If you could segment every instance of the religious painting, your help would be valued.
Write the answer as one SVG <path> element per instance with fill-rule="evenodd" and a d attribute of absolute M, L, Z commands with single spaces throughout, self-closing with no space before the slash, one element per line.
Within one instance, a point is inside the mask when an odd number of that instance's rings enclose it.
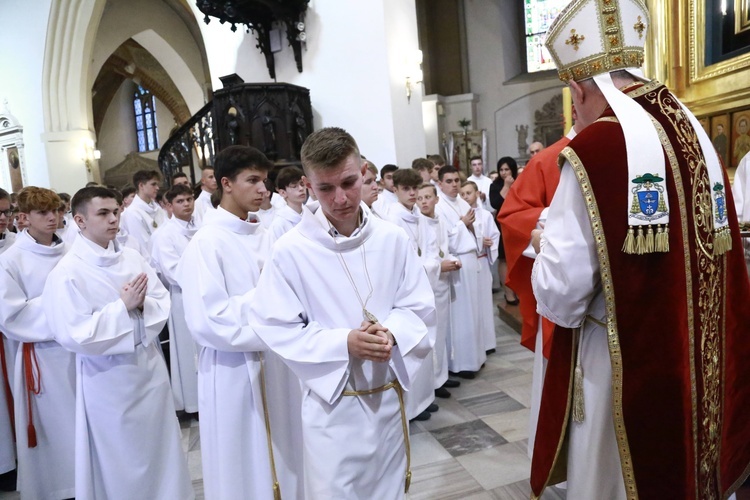
<path fill-rule="evenodd" d="M 717 152 L 723 163 L 726 167 L 730 166 L 729 162 L 730 144 L 729 140 L 730 134 L 730 119 L 729 114 L 722 114 L 710 117 L 710 130 L 707 131 Z M 708 122 L 708 118 L 704 118 L 705 121 Z"/>
<path fill-rule="evenodd" d="M 698 118 L 699 122 L 701 125 L 703 129 L 709 136 L 711 135 L 710 118 L 708 117 L 700 117 L 702 118 Z"/>
<path fill-rule="evenodd" d="M 689 57 L 689 84 L 711 79 L 723 78 L 731 73 L 750 67 L 750 0 L 730 0 L 722 3 L 722 8 L 711 8 L 715 3 L 704 0 L 688 0 L 689 7 L 688 32 L 696 34 L 687 38 Z M 665 9 L 665 15 L 669 15 L 669 9 Z"/>
<path fill-rule="evenodd" d="M 6 148 L 6 155 L 12 192 L 19 192 L 23 187 L 23 181 L 21 169 L 21 163 L 17 146 Z"/>
<path fill-rule="evenodd" d="M 732 113 L 732 131 L 731 161 L 732 167 L 737 167 L 741 159 L 750 152 L 750 108 Z"/>
<path fill-rule="evenodd" d="M 487 165 L 486 144 L 486 130 L 468 130 L 466 131 L 457 131 L 451 132 L 449 139 L 448 150 L 449 154 L 447 159 L 448 163 L 452 165 L 461 172 L 465 173 L 467 176 L 471 175 L 470 166 L 470 158 L 474 156 L 482 156 L 484 165 Z"/>

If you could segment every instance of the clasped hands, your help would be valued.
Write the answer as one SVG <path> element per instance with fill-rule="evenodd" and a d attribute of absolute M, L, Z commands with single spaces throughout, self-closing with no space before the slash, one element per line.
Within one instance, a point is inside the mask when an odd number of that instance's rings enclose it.
<path fill-rule="evenodd" d="M 142 311 L 146 295 L 148 283 L 148 276 L 144 273 L 139 273 L 132 281 L 125 284 L 120 293 L 120 298 L 124 303 L 128 312 L 132 311 L 135 309 Z"/>
<path fill-rule="evenodd" d="M 348 350 L 351 356 L 363 360 L 381 362 L 389 362 L 395 341 L 392 333 L 385 327 L 379 323 L 374 323 L 367 321 L 363 321 L 359 328 L 350 331 L 347 340 Z"/>

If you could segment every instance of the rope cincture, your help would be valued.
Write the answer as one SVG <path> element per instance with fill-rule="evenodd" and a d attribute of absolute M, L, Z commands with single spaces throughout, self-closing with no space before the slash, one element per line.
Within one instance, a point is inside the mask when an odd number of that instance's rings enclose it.
<path fill-rule="evenodd" d="M 260 365 L 260 378 L 262 402 L 263 406 L 268 450 L 272 479 L 273 496 L 274 500 L 281 500 L 281 496 L 280 485 L 277 477 L 273 449 L 271 432 L 270 421 L 267 403 L 264 362 L 263 352 L 258 353 Z"/>
<path fill-rule="evenodd" d="M 24 369 L 26 388 L 28 423 L 27 430 L 28 448 L 35 448 L 37 445 L 37 439 L 36 430 L 33 421 L 33 416 L 32 395 L 39 395 L 41 391 L 41 374 L 33 343 L 22 343 Z"/>

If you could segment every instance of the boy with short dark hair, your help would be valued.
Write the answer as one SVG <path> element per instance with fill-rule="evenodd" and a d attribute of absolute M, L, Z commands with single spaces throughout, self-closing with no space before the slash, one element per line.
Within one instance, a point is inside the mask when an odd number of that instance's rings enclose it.
<path fill-rule="evenodd" d="M 492 214 L 483 207 L 480 199 L 478 186 L 472 181 L 465 181 L 461 187 L 461 196 L 476 212 L 476 219 L 473 225 L 477 242 L 479 263 L 480 269 L 478 275 L 478 291 L 479 331 L 483 336 L 485 344 L 485 351 L 489 354 L 494 353 L 497 346 L 494 322 L 494 312 L 492 296 L 492 265 L 498 257 L 498 246 L 500 238 L 500 234 Z"/>
<path fill-rule="evenodd" d="M 270 252 L 268 236 L 256 215 L 267 192 L 265 181 L 272 164 L 258 149 L 247 146 L 229 146 L 215 156 L 214 170 L 217 182 L 217 208 L 206 212 L 203 224 L 187 246 L 177 268 L 176 279 L 183 293 L 186 322 L 194 339 L 200 346 L 198 362 L 198 386 L 204 490 L 207 498 L 247 499 L 270 498 L 280 489 L 283 498 L 299 498 L 298 489 L 302 488 L 301 454 L 299 448 L 301 427 L 299 423 L 301 396 L 299 382 L 272 353 L 262 353 L 267 349 L 249 324 L 248 311 L 261 270 Z M 266 382 L 274 388 L 266 393 Z"/>
<path fill-rule="evenodd" d="M 15 424 L 18 458 L 18 488 L 23 498 L 66 498 L 74 496 L 74 467 L 70 458 L 74 450 L 75 418 L 75 357 L 55 341 L 52 325 L 44 311 L 41 296 L 47 277 L 66 252 L 66 247 L 56 234 L 62 202 L 52 190 L 30 186 L 21 190 L 18 195 L 19 218 L 23 219 L 28 228 L 18 234 L 15 244 L 0 256 L 0 304 L 0 329 L 11 339 L 16 341 L 14 385 L 15 405 Z"/>
<path fill-rule="evenodd" d="M 73 219 L 81 231 L 68 252 L 49 275 L 42 297 L 45 314 L 58 342 L 76 354 L 76 376 L 75 497 L 80 498 L 109 498 L 116 494 L 136 498 L 161 498 L 190 499 L 194 495 L 181 440 L 165 363 L 158 344 L 158 335 L 166 321 L 170 306 L 169 295 L 148 263 L 134 250 L 114 244 L 118 228 L 119 206 L 111 190 L 95 186 L 79 190 L 72 199 Z"/>
<path fill-rule="evenodd" d="M 379 195 L 377 202 L 374 205 L 379 214 L 387 214 L 390 204 L 399 202 L 394 192 L 393 181 L 393 174 L 400 169 L 398 166 L 391 164 L 385 164 L 380 171 L 380 181 L 383 188 Z"/>
<path fill-rule="evenodd" d="M 429 183 L 432 178 L 432 172 L 434 168 L 434 164 L 429 160 L 425 158 L 415 158 L 412 163 L 412 169 L 416 170 L 421 176 L 423 183 Z"/>
<path fill-rule="evenodd" d="M 276 188 L 279 194 L 285 201 L 286 205 L 277 209 L 274 219 L 269 229 L 272 241 L 275 241 L 299 223 L 302 216 L 302 209 L 307 197 L 307 191 L 302 180 L 304 173 L 297 167 L 293 166 L 289 166 L 282 169 L 279 173 L 276 179 Z"/>
<path fill-rule="evenodd" d="M 177 281 L 176 272 L 180 258 L 188 244 L 197 230 L 193 220 L 194 202 L 192 189 L 184 184 L 175 184 L 163 197 L 174 215 L 153 234 L 152 241 L 151 263 L 164 284 L 170 290 L 171 306 L 168 322 L 169 332 L 169 366 L 172 389 L 176 409 L 191 414 L 198 413 L 197 371 L 195 362 L 196 347 L 186 324 L 181 289 Z"/>
<path fill-rule="evenodd" d="M 431 283 L 439 279 L 440 265 L 435 234 L 427 228 L 427 222 L 416 205 L 418 188 L 422 183 L 422 179 L 419 173 L 413 169 L 400 169 L 393 173 L 394 192 L 399 202 L 390 205 L 387 219 L 405 230 L 418 257 Z M 438 411 L 438 406 L 434 402 L 434 374 L 432 358 L 430 356 L 421 366 L 412 383 L 412 389 L 406 394 L 407 412 L 409 419 L 423 421 L 430 419 L 430 412 Z M 435 333 L 434 329 L 430 331 L 433 344 L 435 341 Z"/>
<path fill-rule="evenodd" d="M 167 215 L 156 200 L 160 189 L 161 179 L 160 173 L 155 170 L 139 170 L 133 176 L 133 184 L 136 189 L 136 195 L 128 208 L 121 215 L 120 224 L 130 236 L 138 242 L 141 255 L 150 262 L 150 242 L 151 236 L 156 229 L 167 220 Z"/>
<path fill-rule="evenodd" d="M 461 262 L 458 279 L 454 281 L 455 299 L 451 303 L 451 349 L 449 359 L 449 370 L 461 377 L 472 379 L 486 360 L 485 340 L 480 329 L 480 321 L 478 293 L 478 275 L 479 271 L 477 238 L 474 226 L 476 212 L 459 195 L 461 181 L 459 174 L 453 166 L 444 166 L 439 171 L 440 201 L 436 206 L 435 211 L 448 227 L 449 245 L 450 253 L 458 258 Z"/>

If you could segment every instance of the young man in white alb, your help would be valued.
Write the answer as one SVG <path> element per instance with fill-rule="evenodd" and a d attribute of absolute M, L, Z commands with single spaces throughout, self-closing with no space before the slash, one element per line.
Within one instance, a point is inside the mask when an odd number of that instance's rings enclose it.
<path fill-rule="evenodd" d="M 75 496 L 74 462 L 70 459 L 74 452 L 75 414 L 75 356 L 55 341 L 53 327 L 43 308 L 42 294 L 47 277 L 66 253 L 66 246 L 56 234 L 61 201 L 52 190 L 30 186 L 18 193 L 19 215 L 29 226 L 18 235 L 14 245 L 0 256 L 0 330 L 16 342 L 14 383 L 15 407 L 15 424 L 18 458 L 18 488 L 23 498 L 41 498 L 62 499 Z"/>
<path fill-rule="evenodd" d="M 195 207 L 193 216 L 196 224 L 200 227 L 207 212 L 214 209 L 210 198 L 217 188 L 217 184 L 214 169 L 212 166 L 205 166 L 201 172 L 201 192 L 195 200 Z"/>
<path fill-rule="evenodd" d="M 158 227 L 167 220 L 167 215 L 157 202 L 156 198 L 161 184 L 161 175 L 156 170 L 139 170 L 133 176 L 133 184 L 136 188 L 136 195 L 130 205 L 122 212 L 120 224 L 130 237 L 135 239 L 139 247 L 139 251 L 146 261 L 150 261 L 150 253 L 151 249 L 150 242 L 151 237 Z"/>
<path fill-rule="evenodd" d="M 182 291 L 177 281 L 176 272 L 181 257 L 197 228 L 193 220 L 194 200 L 192 190 L 186 185 L 176 184 L 164 195 L 174 216 L 155 232 L 152 238 L 152 264 L 160 278 L 170 292 L 171 308 L 168 323 L 169 330 L 170 374 L 176 409 L 191 413 L 198 413 L 198 391 L 197 386 L 196 347 L 185 321 L 185 315 L 182 297 Z"/>
<path fill-rule="evenodd" d="M 380 173 L 380 179 L 383 189 L 379 196 L 377 201 L 373 205 L 376 211 L 383 216 L 386 214 L 390 205 L 398 202 L 397 198 L 394 192 L 393 181 L 393 173 L 399 169 L 398 165 L 388 164 L 381 168 Z"/>
<path fill-rule="evenodd" d="M 288 166 L 281 170 L 276 179 L 276 187 L 280 195 L 287 204 L 276 210 L 276 214 L 269 229 L 271 235 L 272 241 L 275 241 L 298 224 L 302 216 L 303 205 L 307 197 L 307 191 L 302 180 L 303 174 L 302 170 L 294 166 Z"/>
<path fill-rule="evenodd" d="M 484 343 L 487 354 L 494 353 L 497 346 L 494 321 L 494 310 L 492 296 L 492 265 L 498 257 L 498 245 L 500 237 L 500 233 L 491 213 L 484 209 L 481 203 L 477 186 L 471 181 L 465 181 L 461 187 L 461 197 L 475 210 L 476 218 L 473 225 L 477 243 L 479 264 L 478 283 L 478 306 L 480 317 L 479 329 L 484 339 Z"/>
<path fill-rule="evenodd" d="M 198 396 L 204 488 L 206 498 L 229 499 L 272 499 L 279 490 L 283 499 L 303 499 L 300 409 L 301 396 L 299 382 L 273 353 L 264 353 L 265 347 L 249 323 L 249 309 L 256 296 L 266 294 L 265 290 L 255 292 L 259 275 L 268 258 L 270 241 L 256 214 L 267 191 L 265 181 L 272 164 L 259 150 L 247 146 L 230 146 L 217 154 L 214 165 L 218 186 L 219 203 L 215 210 L 208 212 L 203 225 L 188 244 L 177 270 L 177 281 L 182 289 L 186 321 L 195 341 L 200 345 L 198 365 Z"/>
<path fill-rule="evenodd" d="M 440 265 L 435 234 L 428 227 L 428 223 L 416 205 L 417 192 L 422 180 L 420 175 L 415 169 L 400 169 L 393 173 L 394 192 L 399 202 L 389 205 L 388 220 L 405 230 L 420 263 L 425 270 L 431 285 L 439 279 Z M 430 413 L 439 410 L 438 405 L 434 403 L 435 393 L 434 370 L 432 357 L 428 357 L 414 377 L 411 390 L 406 394 L 406 400 L 407 418 L 423 421 L 431 417 Z M 430 332 L 432 342 L 434 345 L 436 332 L 433 328 Z"/>
<path fill-rule="evenodd" d="M 478 279 L 479 267 L 477 242 L 473 225 L 476 219 L 475 211 L 459 196 L 460 180 L 458 172 L 452 166 L 445 166 L 439 170 L 440 188 L 439 193 L 440 201 L 435 207 L 436 214 L 448 225 L 449 237 L 448 242 L 450 253 L 458 258 L 461 262 L 458 279 L 454 280 L 455 299 L 451 303 L 451 323 L 449 358 L 449 370 L 464 378 L 473 378 L 486 359 L 484 338 L 481 332 L 478 295 Z"/>
<path fill-rule="evenodd" d="M 167 320 L 170 306 L 169 295 L 152 268 L 141 255 L 129 248 L 122 249 L 114 242 L 118 228 L 119 206 L 111 190 L 97 186 L 80 189 L 74 196 L 72 202 L 74 220 L 81 232 L 69 250 L 48 277 L 42 297 L 44 312 L 59 344 L 76 353 L 76 380 L 75 495 L 77 499 L 116 499 L 149 498 L 193 499 L 194 495 L 185 457 L 166 366 L 158 344 L 158 335 Z"/>
<path fill-rule="evenodd" d="M 489 177 L 484 174 L 484 168 L 482 156 L 475 156 L 470 159 L 470 164 L 472 175 L 467 178 L 467 181 L 474 182 L 478 190 L 478 196 L 483 207 L 490 212 L 494 212 L 494 210 L 490 204 L 489 196 L 489 192 L 492 181 Z"/>
<path fill-rule="evenodd" d="M 447 389 L 461 386 L 459 381 L 448 378 L 448 358 L 451 324 L 451 296 L 453 292 L 453 280 L 461 266 L 461 261 L 456 257 L 450 254 L 448 228 L 444 221 L 435 212 L 435 208 L 439 200 L 435 186 L 430 183 L 420 185 L 417 195 L 417 203 L 430 231 L 435 234 L 437 256 L 440 260 L 440 273 L 438 279 L 431 278 L 430 281 L 435 297 L 437 316 L 437 323 L 435 347 L 433 359 L 434 368 L 435 396 L 445 398 L 452 396 Z"/>
<path fill-rule="evenodd" d="M 366 170 L 354 139 L 341 128 L 325 128 L 310 134 L 303 145 L 301 156 L 308 188 L 316 194 L 321 206 L 305 211 L 301 222 L 274 246 L 270 260 L 265 263 L 251 306 L 253 327 L 272 352 L 276 352 L 301 380 L 304 388 L 302 411 L 305 499 L 402 498 L 409 485 L 408 424 L 403 403 L 403 390 L 410 390 L 415 375 L 426 357 L 433 356 L 429 330 L 435 326 L 434 297 L 425 274 L 405 232 L 391 223 L 372 216 L 361 200 L 361 183 Z M 382 272 L 386 262 L 390 272 Z"/>

